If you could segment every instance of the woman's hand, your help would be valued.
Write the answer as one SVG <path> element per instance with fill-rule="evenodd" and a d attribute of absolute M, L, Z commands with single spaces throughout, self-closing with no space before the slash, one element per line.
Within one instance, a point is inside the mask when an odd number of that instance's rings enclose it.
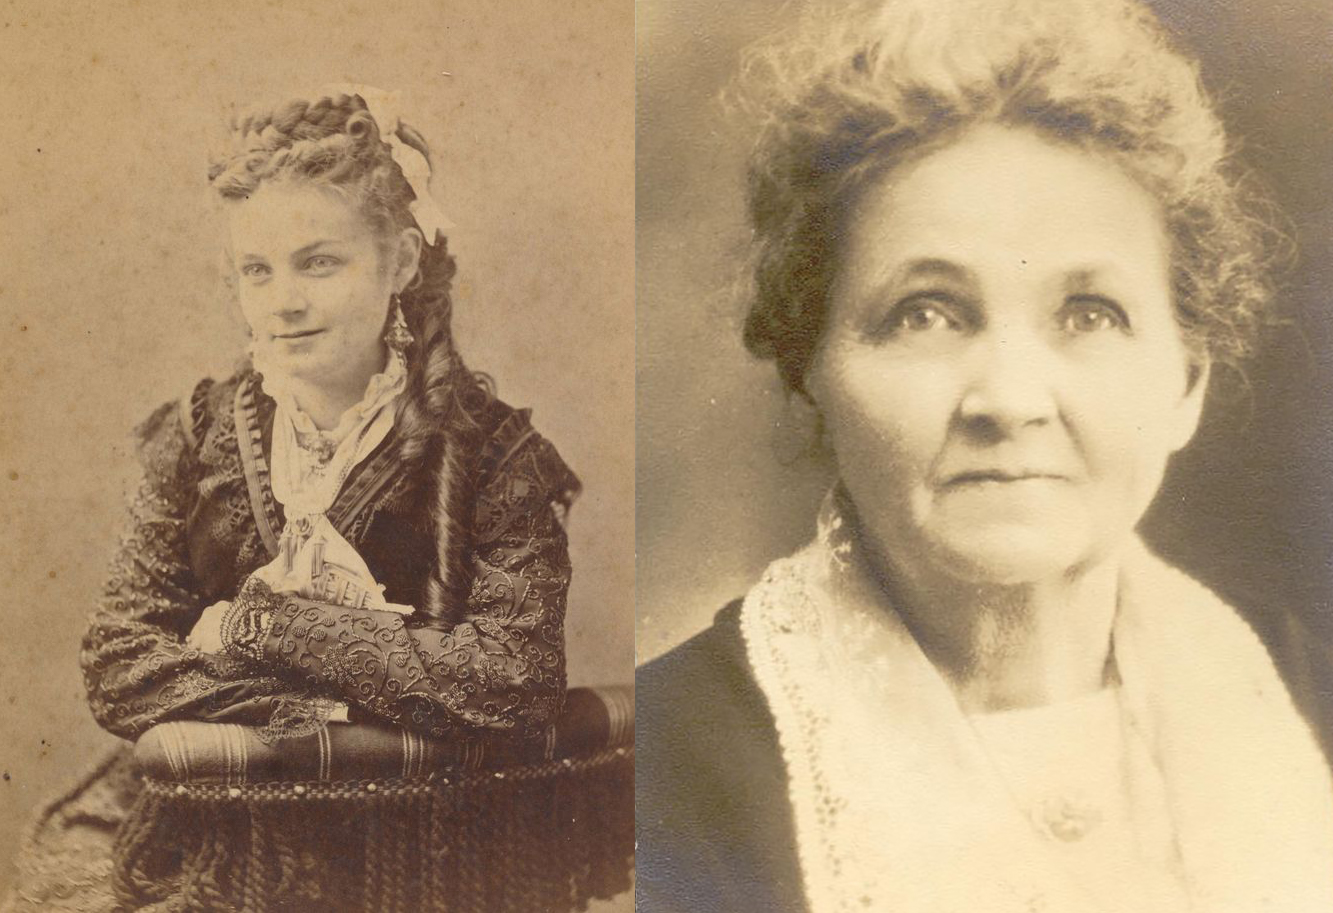
<path fill-rule="evenodd" d="M 207 653 L 219 654 L 224 651 L 222 632 L 223 620 L 231 605 L 229 601 L 219 601 L 205 609 L 187 637 L 187 644 Z"/>

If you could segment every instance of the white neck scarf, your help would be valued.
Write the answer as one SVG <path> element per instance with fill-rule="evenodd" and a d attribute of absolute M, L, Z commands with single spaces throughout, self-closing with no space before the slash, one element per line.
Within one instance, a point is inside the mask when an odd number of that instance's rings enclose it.
<path fill-rule="evenodd" d="M 271 484 L 274 497 L 284 508 L 287 523 L 280 538 L 280 554 L 271 562 L 254 573 L 275 592 L 291 592 L 309 598 L 329 598 L 330 592 L 346 592 L 341 583 L 351 583 L 359 606 L 408 614 L 413 608 L 387 603 L 370 570 L 353 546 L 336 530 L 326 516 L 351 470 L 367 458 L 393 429 L 396 403 L 406 384 L 406 366 L 401 354 L 391 350 L 384 372 L 371 376 L 362 400 L 344 412 L 336 428 L 324 434 L 333 446 L 332 456 L 322 463 L 298 443 L 298 435 L 320 435 L 312 420 L 297 405 L 286 376 L 271 370 L 264 373 L 264 389 L 276 402 L 271 460 Z"/>
<path fill-rule="evenodd" d="M 825 503 L 817 539 L 792 557 L 774 562 L 744 600 L 741 623 L 749 663 L 775 719 L 788 782 L 807 904 L 813 912 L 835 911 L 1120 913 L 1106 898 L 1090 895 L 1018 808 L 947 684 L 920 649 L 856 554 L 832 497 Z M 1333 911 L 1333 792 L 1324 760 L 1259 640 L 1235 612 L 1202 586 L 1168 566 L 1136 541 L 1123 558 L 1119 606 L 1113 636 L 1127 729 L 1138 746 L 1138 779 L 1149 781 L 1168 810 L 1176 840 L 1176 873 L 1196 913 Z"/>
<path fill-rule="evenodd" d="M 347 474 L 379 445 L 392 429 L 394 417 L 394 403 L 406 384 L 406 367 L 402 355 L 391 349 L 384 371 L 371 376 L 361 400 L 343 413 L 336 427 L 321 433 L 310 417 L 297 404 L 288 378 L 279 372 L 256 365 L 263 373 L 263 389 L 276 403 L 271 461 L 273 493 L 289 515 L 317 515 L 325 513 L 334 501 Z M 331 458 L 322 464 L 297 442 L 300 436 L 313 437 L 322 435 L 336 445 Z"/>

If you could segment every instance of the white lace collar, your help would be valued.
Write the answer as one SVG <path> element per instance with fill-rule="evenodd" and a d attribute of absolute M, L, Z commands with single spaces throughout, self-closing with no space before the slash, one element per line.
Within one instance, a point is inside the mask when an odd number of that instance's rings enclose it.
<path fill-rule="evenodd" d="M 290 382 L 284 375 L 274 371 L 264 375 L 264 390 L 276 401 L 271 462 L 271 483 L 274 497 L 284 506 L 289 522 L 294 518 L 323 515 L 333 503 L 352 469 L 369 456 L 391 431 L 395 418 L 395 403 L 405 388 L 407 376 L 405 363 L 400 353 L 391 352 L 384 371 L 371 377 L 361 401 L 344 412 L 335 428 L 328 432 L 319 431 L 306 413 L 299 409 L 292 394 Z"/>
<path fill-rule="evenodd" d="M 887 909 L 898 911 L 1108 911 L 1107 898 L 1092 896 L 1074 880 L 1017 808 L 952 694 L 858 560 L 831 498 L 822 513 L 818 538 L 794 556 L 773 563 L 745 599 L 740 620 L 747 658 L 775 720 L 785 764 L 807 904 L 814 913 Z M 1163 792 L 1177 838 L 1180 876 L 1197 912 L 1333 910 L 1333 793 L 1324 761 L 1256 636 L 1226 604 L 1134 543 L 1123 564 L 1120 606 L 1114 633 L 1125 713 Z"/>
<path fill-rule="evenodd" d="M 366 417 L 380 408 L 404 389 L 407 374 L 405 361 L 401 353 L 390 349 L 384 370 L 371 376 L 361 400 L 343 412 L 335 428 L 325 431 L 318 429 L 313 420 L 296 404 L 291 377 L 271 367 L 259 357 L 254 358 L 254 367 L 261 375 L 261 385 L 263 392 L 272 398 L 291 421 L 296 431 L 302 435 L 322 435 L 340 442 Z"/>

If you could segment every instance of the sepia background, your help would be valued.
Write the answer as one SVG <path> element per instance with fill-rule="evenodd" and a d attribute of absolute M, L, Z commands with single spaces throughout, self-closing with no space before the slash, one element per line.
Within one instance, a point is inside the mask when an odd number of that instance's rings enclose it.
<path fill-rule="evenodd" d="M 738 274 L 748 236 L 743 219 L 743 169 L 748 137 L 717 99 L 736 69 L 739 49 L 772 29 L 801 4 L 762 0 L 641 2 L 637 70 L 637 651 L 642 663 L 699 631 L 726 602 L 743 594 L 770 560 L 790 552 L 813 534 L 813 514 L 830 481 L 828 468 L 808 453 L 813 431 L 806 416 L 785 401 L 771 364 L 750 360 L 741 343 Z M 1162 19 L 1202 60 L 1205 80 L 1222 100 L 1223 117 L 1244 144 L 1243 157 L 1285 212 L 1301 257 L 1286 277 L 1282 302 L 1288 321 L 1242 383 L 1212 402 L 1202 431 L 1173 467 L 1144 531 L 1163 553 L 1243 607 L 1258 613 L 1279 605 L 1294 608 L 1326 640 L 1333 638 L 1333 110 L 1333 6 L 1325 0 L 1154 0 Z"/>
<path fill-rule="evenodd" d="M 19 830 L 40 799 L 67 784 L 113 740 L 95 726 L 84 701 L 76 650 L 117 535 L 122 495 L 132 471 L 127 432 L 161 402 L 183 395 L 202 375 L 228 376 L 245 342 L 243 323 L 220 274 L 220 227 L 205 202 L 207 158 L 231 105 L 339 81 L 405 91 L 404 119 L 428 137 L 437 163 L 436 193 L 456 227 L 449 240 L 460 265 L 454 311 L 460 347 L 472 367 L 492 373 L 506 402 L 534 408 L 534 422 L 582 477 L 586 490 L 570 518 L 574 573 L 568 634 L 571 683 L 629 682 L 632 674 L 633 536 L 633 6 L 626 0 L 412 0 L 380 4 L 347 0 L 232 0 L 194 4 L 165 0 L 0 1 L 0 91 L 6 119 L 0 151 L 0 507 L 6 534 L 0 562 L 0 894 L 8 884 Z"/>

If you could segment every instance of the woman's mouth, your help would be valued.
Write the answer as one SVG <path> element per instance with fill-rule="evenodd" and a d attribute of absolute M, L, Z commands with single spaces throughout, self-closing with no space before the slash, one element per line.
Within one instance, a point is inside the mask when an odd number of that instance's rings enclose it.
<path fill-rule="evenodd" d="M 274 339 L 295 340 L 307 338 L 323 332 L 321 329 L 311 329 L 278 334 L 274 334 Z"/>
<path fill-rule="evenodd" d="M 946 489 L 962 485 L 988 483 L 1007 483 L 1044 480 L 1049 481 L 1065 480 L 1069 477 L 1062 474 L 1037 470 L 1019 469 L 982 469 L 962 472 L 947 477 L 941 487 Z"/>

